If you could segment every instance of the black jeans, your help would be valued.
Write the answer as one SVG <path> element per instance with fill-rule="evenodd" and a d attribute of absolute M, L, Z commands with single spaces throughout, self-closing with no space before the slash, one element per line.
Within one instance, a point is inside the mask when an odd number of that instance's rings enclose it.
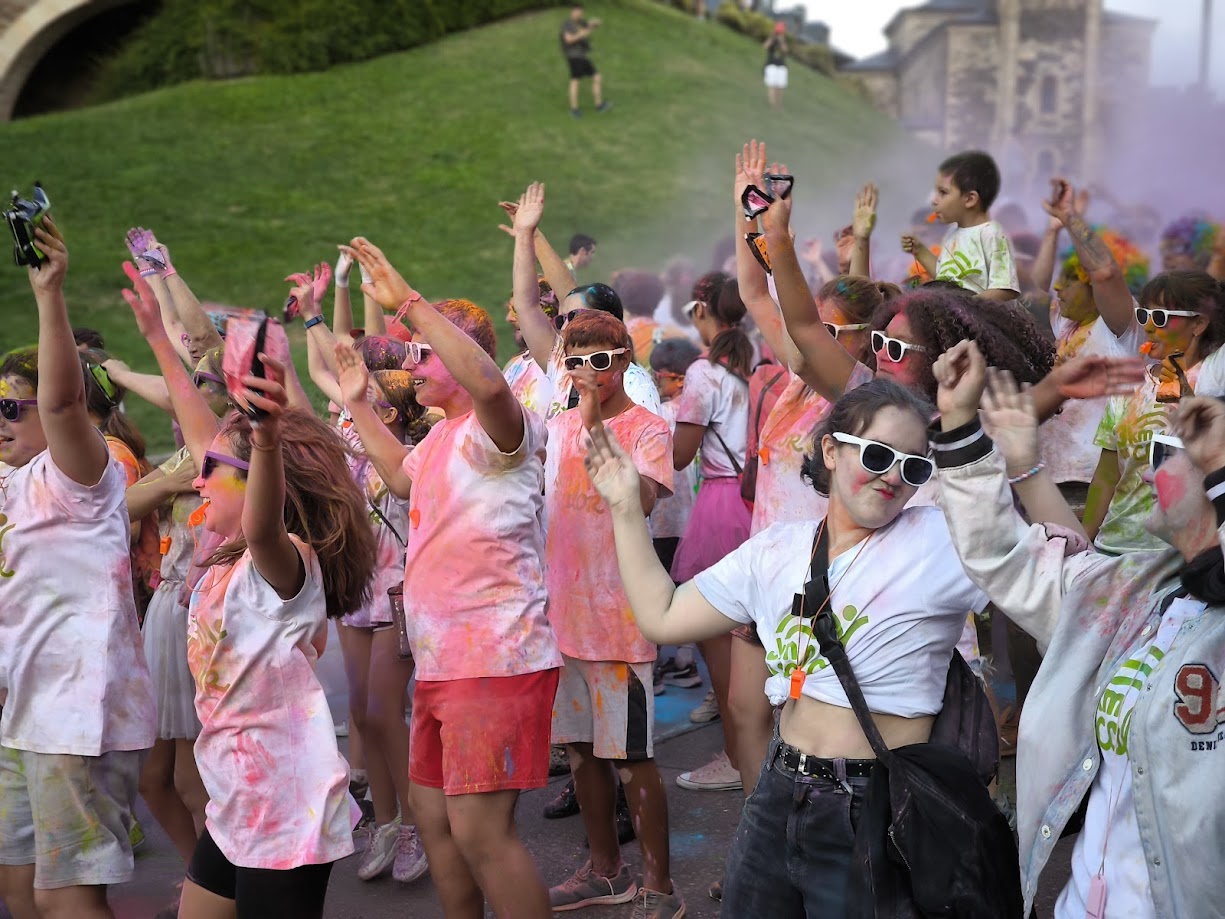
<path fill-rule="evenodd" d="M 729 853 L 720 915 L 725 919 L 749 919 L 756 916 L 771 919 L 840 919 L 845 913 L 846 892 L 854 835 L 869 779 L 853 777 L 840 782 L 823 778 L 802 776 L 786 768 L 777 757 L 781 742 L 776 731 L 756 787 L 746 803 Z"/>

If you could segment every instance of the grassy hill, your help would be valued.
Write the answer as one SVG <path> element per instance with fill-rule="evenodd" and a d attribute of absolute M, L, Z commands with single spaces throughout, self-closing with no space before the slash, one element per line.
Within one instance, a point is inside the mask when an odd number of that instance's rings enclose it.
<path fill-rule="evenodd" d="M 577 230 L 599 239 L 598 259 L 585 276 L 595 281 L 617 267 L 657 268 L 673 254 L 688 253 L 704 268 L 712 241 L 728 232 L 731 158 L 743 139 L 761 136 L 797 174 L 797 213 L 827 192 L 842 210 L 823 221 L 821 233 L 849 220 L 851 186 L 873 177 L 868 164 L 881 149 L 901 144 L 898 129 L 830 80 L 794 65 L 784 115 L 767 110 L 760 74 L 763 54 L 754 42 L 713 23 L 702 23 L 646 0 L 589 3 L 589 15 L 605 19 L 592 52 L 615 108 L 597 116 L 585 94 L 586 117 L 572 120 L 565 101 L 566 73 L 556 37 L 564 12 L 554 10 L 508 20 L 405 53 L 318 74 L 189 84 L 82 111 L 0 125 L 1 180 L 26 192 L 34 179 L 43 181 L 72 252 L 68 296 L 73 323 L 101 328 L 111 351 L 141 369 L 154 366 L 119 295 L 124 232 L 132 225 L 151 226 L 171 248 L 178 268 L 201 299 L 277 310 L 285 297 L 284 275 L 320 260 L 334 260 L 336 243 L 362 233 L 377 242 L 426 296 L 467 296 L 500 317 L 510 286 L 511 240 L 498 230 L 497 200 L 515 195 L 533 178 L 548 182 L 545 232 L 560 246 Z M 0 270 L 0 350 L 35 340 L 37 323 L 23 269 Z M 132 413 L 156 447 L 167 444 L 164 419 L 133 398 Z"/>

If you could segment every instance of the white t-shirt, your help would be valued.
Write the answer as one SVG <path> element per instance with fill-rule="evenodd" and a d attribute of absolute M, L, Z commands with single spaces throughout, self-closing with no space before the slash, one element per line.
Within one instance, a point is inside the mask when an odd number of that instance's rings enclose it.
<path fill-rule="evenodd" d="M 706 431 L 701 446 L 701 474 L 704 479 L 735 477 L 737 473 L 729 457 L 729 450 L 742 470 L 745 462 L 748 434 L 749 390 L 747 382 L 731 373 L 722 365 L 703 358 L 693 362 L 686 372 L 683 390 L 676 400 L 676 423 L 690 423 L 706 426 Z"/>
<path fill-rule="evenodd" d="M 503 453 L 482 428 L 474 412 L 438 422 L 405 459 L 403 468 L 412 481 L 410 519 L 404 593 L 405 611 L 418 680 L 448 680 L 519 675 L 561 666 L 561 657 L 546 617 L 547 597 L 543 567 L 544 547 L 542 524 L 546 426 L 539 416 L 523 407 L 524 439 L 512 453 Z"/>
<path fill-rule="evenodd" d="M 1090 792 L 1084 827 L 1075 842 L 1072 857 L 1072 873 L 1056 904 L 1055 919 L 1083 919 L 1092 880 L 1102 867 L 1107 894 L 1106 915 L 1110 919 L 1157 919 L 1135 807 L 1132 766 L 1128 757 L 1130 727 L 1134 709 L 1153 671 L 1168 652 L 1183 624 L 1205 612 L 1205 603 L 1186 597 L 1174 600 L 1163 616 L 1155 636 L 1134 648 L 1099 700 L 1096 725 L 1097 740 L 1101 753 L 1101 763 Z"/>
<path fill-rule="evenodd" d="M 240 867 L 281 870 L 334 861 L 353 853 L 348 790 L 348 764 L 338 751 L 331 712 L 314 668 L 326 639 L 326 605 L 322 576 L 316 554 L 296 537 L 290 536 L 303 559 L 306 575 L 298 595 L 285 601 L 259 573 L 248 550 L 233 565 L 210 567 L 192 594 L 188 620 L 188 661 L 196 686 L 196 708 L 202 727 L 194 749 L 202 780 L 210 796 L 205 815 L 209 832 L 228 861 Z"/>
<path fill-rule="evenodd" d="M 651 532 L 654 538 L 680 538 L 684 533 L 696 498 L 698 462 L 697 458 L 683 470 L 673 472 L 673 494 L 657 499 L 649 520 Z M 674 434 L 676 425 L 676 400 L 669 400 L 661 404 L 661 415 L 668 422 L 670 431 Z"/>
<path fill-rule="evenodd" d="M 552 398 L 552 386 L 545 373 L 531 356 L 529 352 L 523 352 L 513 357 L 503 369 L 503 375 L 515 396 L 522 405 L 543 418 Z"/>
<path fill-rule="evenodd" d="M 550 419 L 567 409 L 573 386 L 568 372 L 564 367 L 564 354 L 559 337 L 557 347 L 551 355 L 545 376 L 551 392 L 545 419 Z M 623 376 L 623 388 L 631 400 L 656 415 L 661 415 L 658 390 L 649 372 L 632 360 Z"/>
<path fill-rule="evenodd" d="M 1104 398 L 1066 401 L 1060 411 L 1041 426 L 1043 459 L 1054 482 L 1091 482 L 1102 451 L 1093 441 L 1110 398 Z M 1144 339 L 1143 328 L 1133 322 L 1124 335 L 1116 337 L 1100 317 L 1086 329 L 1054 312 L 1052 316 L 1058 348 L 1057 364 L 1078 356 L 1099 355 L 1114 357 L 1135 357 Z"/>
<path fill-rule="evenodd" d="M 831 609 L 853 669 L 872 712 L 908 717 L 932 715 L 941 709 L 951 653 L 963 631 L 968 611 L 985 606 L 986 598 L 964 573 L 940 509 L 905 508 L 895 521 L 830 561 Z M 799 666 L 807 673 L 802 692 L 812 698 L 849 709 L 850 705 L 835 673 L 821 653 L 809 623 L 793 616 L 793 600 L 808 581 L 810 556 L 819 521 L 777 524 L 757 534 L 693 580 L 702 596 L 724 615 L 740 623 L 753 623 L 766 648 L 769 674 L 764 690 L 774 705 L 788 698 L 791 673 Z"/>
<path fill-rule="evenodd" d="M 388 589 L 403 584 L 406 548 L 410 528 L 409 513 L 409 500 L 393 494 L 376 471 L 372 461 L 361 452 L 348 457 L 350 471 L 367 504 L 370 522 L 376 539 L 375 569 L 371 587 L 371 599 L 360 609 L 345 615 L 341 621 L 349 627 L 365 628 L 393 622 Z"/>
<path fill-rule="evenodd" d="M 1020 288 L 1015 263 L 1008 239 L 1001 225 L 993 220 L 976 226 L 963 228 L 955 225 L 951 227 L 944 238 L 937 266 L 937 278 L 956 282 L 965 289 L 978 293 L 991 289 L 1005 289 L 1019 292 Z"/>
<path fill-rule="evenodd" d="M 9 748 L 38 753 L 89 756 L 151 748 L 156 738 L 157 712 L 133 599 L 125 472 L 118 462 L 111 459 L 95 486 L 77 484 L 56 466 L 49 451 L 44 451 L 20 468 L 5 467 L 0 483 L 0 687 L 9 690 L 0 727 L 0 743 Z"/>

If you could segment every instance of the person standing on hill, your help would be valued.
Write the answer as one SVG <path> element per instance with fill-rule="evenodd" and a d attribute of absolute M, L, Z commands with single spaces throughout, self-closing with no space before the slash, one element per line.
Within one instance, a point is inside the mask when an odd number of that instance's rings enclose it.
<path fill-rule="evenodd" d="M 582 78 L 591 77 L 593 101 L 598 112 L 608 111 L 612 104 L 603 100 L 601 76 L 588 57 L 590 50 L 590 35 L 602 24 L 600 19 L 586 20 L 583 6 L 579 3 L 572 7 L 569 18 L 562 24 L 560 33 L 561 49 L 570 69 L 569 98 L 571 114 L 577 118 L 582 114 L 579 104 L 579 85 Z"/>
<path fill-rule="evenodd" d="M 782 107 L 782 94 L 788 83 L 788 72 L 786 64 L 787 44 L 785 35 L 786 25 L 782 22 L 775 22 L 774 33 L 762 44 L 767 53 L 767 58 L 764 70 L 764 79 L 767 90 L 769 103 L 772 109 L 779 111 Z"/>

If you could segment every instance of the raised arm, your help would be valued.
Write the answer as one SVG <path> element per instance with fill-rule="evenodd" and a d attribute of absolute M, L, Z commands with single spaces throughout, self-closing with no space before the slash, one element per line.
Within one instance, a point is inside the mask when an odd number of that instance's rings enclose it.
<path fill-rule="evenodd" d="M 137 233 L 144 234 L 135 241 L 145 247 L 145 251 L 139 256 L 137 262 L 160 301 L 163 296 L 168 297 L 174 314 L 178 319 L 189 339 L 191 353 L 199 354 L 223 344 L 220 334 L 195 295 L 172 264 L 168 248 L 157 240 L 151 231 L 137 229 Z M 153 275 L 148 275 L 148 268 L 153 268 Z M 129 241 L 130 248 L 133 241 L 130 234 Z"/>
<path fill-rule="evenodd" d="M 133 311 L 140 331 L 148 342 L 157 360 L 169 393 L 174 413 L 180 425 L 185 442 L 197 467 L 202 469 L 204 457 L 219 429 L 219 422 L 189 376 L 169 339 L 162 323 L 161 312 L 153 292 L 132 263 L 125 262 L 123 268 L 134 289 L 123 291 L 123 296 Z"/>
<path fill-rule="evenodd" d="M 258 422 L 253 422 L 250 436 L 251 454 L 242 514 L 242 531 L 256 569 L 284 600 L 294 597 L 301 589 L 306 577 L 305 565 L 297 547 L 290 538 L 285 525 L 285 476 L 281 445 L 280 420 L 289 403 L 284 387 L 285 371 L 280 362 L 266 354 L 260 354 L 267 377 L 244 376 L 241 382 L 245 388 L 243 396 L 252 406 L 266 413 Z"/>
<path fill-rule="evenodd" d="M 585 465 L 595 487 L 610 509 L 617 558 L 627 598 L 639 628 L 648 640 L 661 644 L 678 644 L 707 639 L 729 632 L 739 624 L 716 610 L 701 594 L 691 581 L 677 588 L 655 553 L 643 510 L 639 475 L 632 461 L 609 430 L 601 423 L 590 430 L 590 445 Z"/>
<path fill-rule="evenodd" d="M 854 276 L 871 277 L 870 268 L 870 254 L 871 236 L 876 224 L 876 213 L 879 194 L 877 186 L 869 182 L 857 195 L 852 225 L 853 245 L 848 275 Z"/>
<path fill-rule="evenodd" d="M 335 347 L 335 359 L 339 370 L 338 381 L 341 397 L 338 404 L 343 404 L 352 417 L 355 429 L 362 442 L 363 449 L 389 490 L 399 498 L 406 499 L 410 496 L 412 482 L 402 466 L 409 450 L 387 427 L 377 416 L 368 398 L 369 374 L 361 358 L 350 348 L 338 343 Z"/>
<path fill-rule="evenodd" d="M 762 217 L 779 303 L 787 331 L 803 359 L 802 368 L 796 371 L 814 391 L 832 403 L 841 396 L 856 365 L 855 359 L 837 343 L 822 323 L 813 295 L 806 282 L 795 251 L 790 229 L 791 198 L 774 201 Z"/>
<path fill-rule="evenodd" d="M 100 481 L 111 458 L 104 440 L 93 426 L 86 407 L 83 375 L 63 293 L 69 258 L 63 239 L 51 218 L 45 217 L 42 226 L 35 227 L 35 239 L 47 260 L 39 267 L 28 267 L 27 272 L 36 301 L 39 319 L 37 409 L 51 458 L 58 469 L 78 484 L 92 487 Z"/>
<path fill-rule="evenodd" d="M 1031 279 L 1034 289 L 1043 293 L 1051 292 L 1053 282 L 1058 250 L 1059 235 L 1063 228 L 1062 222 L 1057 218 L 1051 217 L 1045 230 L 1031 270 Z"/>
<path fill-rule="evenodd" d="M 787 333 L 778 307 L 769 292 L 766 273 L 751 252 L 745 232 L 757 230 L 757 222 L 744 220 L 741 199 L 745 188 L 753 184 L 762 187 L 765 169 L 764 145 L 759 148 L 755 141 L 743 148 L 736 158 L 736 177 L 733 190 L 735 254 L 739 292 L 748 311 L 773 353 L 797 374 L 804 360 Z M 786 171 L 786 166 L 771 167 L 771 172 Z"/>
<path fill-rule="evenodd" d="M 111 358 L 101 364 L 114 382 L 123 388 L 168 413 L 172 413 L 172 407 L 167 386 L 164 380 L 160 375 L 135 372 L 125 363 L 115 358 Z"/>
<path fill-rule="evenodd" d="M 1053 217 L 1058 218 L 1067 230 L 1082 267 L 1087 274 L 1092 285 L 1094 301 L 1103 320 L 1117 338 L 1136 325 L 1133 301 L 1121 268 L 1105 243 L 1094 229 L 1085 222 L 1083 213 L 1088 199 L 1084 194 L 1078 195 L 1067 180 L 1055 179 L 1057 198 L 1053 201 L 1043 201 L 1043 208 Z"/>
<path fill-rule="evenodd" d="M 471 397 L 478 422 L 497 447 L 504 453 L 515 452 L 523 442 L 525 422 L 522 409 L 493 358 L 471 337 L 439 312 L 407 283 L 378 248 L 365 239 L 358 238 L 353 241 L 355 256 L 372 276 L 371 284 L 363 284 L 363 290 L 371 295 L 386 309 L 398 308 L 412 326 L 428 342 L 435 356 Z"/>
<path fill-rule="evenodd" d="M 513 267 L 513 300 L 520 331 L 532 357 L 542 369 L 547 369 L 551 354 L 557 340 L 557 331 L 539 303 L 539 289 L 536 271 L 536 246 L 537 230 L 544 211 L 544 184 L 532 183 L 520 198 L 513 217 L 514 254 Z M 564 294 L 559 293 L 559 304 L 564 300 Z"/>
<path fill-rule="evenodd" d="M 308 372 L 312 381 L 329 400 L 338 405 L 344 403 L 337 381 L 337 369 L 335 361 L 336 340 L 323 318 L 320 294 L 326 290 L 326 266 L 316 266 L 314 274 L 300 273 L 289 276 L 286 280 L 295 285 L 289 295 L 298 299 L 306 330 L 308 353 Z M 337 283 L 338 299 L 342 288 Z M 316 286 L 316 280 L 323 281 L 321 285 Z"/>
<path fill-rule="evenodd" d="M 534 240 L 536 256 L 544 276 L 558 296 L 559 304 L 563 304 L 568 293 L 578 286 L 575 276 L 566 265 L 564 259 L 555 251 L 541 231 L 538 228 Z"/>

